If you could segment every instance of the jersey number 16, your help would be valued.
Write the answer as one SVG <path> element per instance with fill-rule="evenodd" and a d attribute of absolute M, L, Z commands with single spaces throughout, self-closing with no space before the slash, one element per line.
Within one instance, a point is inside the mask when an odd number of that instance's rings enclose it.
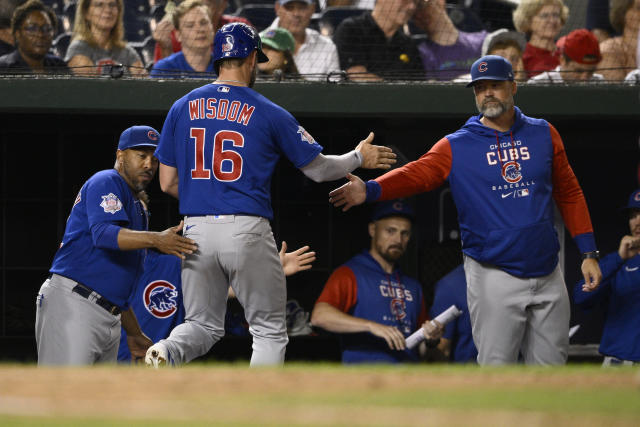
<path fill-rule="evenodd" d="M 204 153 L 206 128 L 190 128 L 190 137 L 194 140 L 195 146 L 195 168 L 191 170 L 191 175 L 192 179 L 210 179 L 211 171 L 217 180 L 226 182 L 235 181 L 242 175 L 243 158 L 240 154 L 232 149 L 224 150 L 223 145 L 224 141 L 228 141 L 232 142 L 233 147 L 244 147 L 244 138 L 242 134 L 234 131 L 222 130 L 217 132 L 214 138 L 213 147 L 212 165 L 211 169 L 205 168 L 204 163 Z M 230 170 L 222 171 L 222 164 L 227 161 L 227 170 L 230 165 Z"/>

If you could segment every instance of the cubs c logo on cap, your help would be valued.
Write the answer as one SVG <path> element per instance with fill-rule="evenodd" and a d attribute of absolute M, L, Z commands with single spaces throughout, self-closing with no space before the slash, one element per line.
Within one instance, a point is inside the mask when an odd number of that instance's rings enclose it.
<path fill-rule="evenodd" d="M 478 71 L 481 72 L 486 72 L 488 70 L 488 66 L 487 62 L 481 62 L 478 66 Z"/>
<path fill-rule="evenodd" d="M 158 140 L 158 135 L 155 131 L 151 130 L 147 133 L 148 138 L 155 141 Z"/>
<path fill-rule="evenodd" d="M 635 201 L 639 201 L 640 203 L 640 191 L 638 192 L 636 192 L 635 196 L 634 194 L 634 199 Z"/>

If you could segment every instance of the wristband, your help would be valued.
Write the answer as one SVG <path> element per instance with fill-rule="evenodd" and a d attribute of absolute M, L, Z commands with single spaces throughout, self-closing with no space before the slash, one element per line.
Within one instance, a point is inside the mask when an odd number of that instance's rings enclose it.
<path fill-rule="evenodd" d="M 588 259 L 595 259 L 596 261 L 600 259 L 600 254 L 598 250 L 594 250 L 596 251 L 587 252 L 582 254 L 582 258 L 583 260 Z"/>

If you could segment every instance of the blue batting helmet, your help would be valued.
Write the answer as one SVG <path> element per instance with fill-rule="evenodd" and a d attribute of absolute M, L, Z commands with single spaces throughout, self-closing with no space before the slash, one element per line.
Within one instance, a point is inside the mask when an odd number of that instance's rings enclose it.
<path fill-rule="evenodd" d="M 256 49 L 258 53 L 258 63 L 268 62 L 268 58 L 262 51 L 262 45 L 260 37 L 254 28 L 246 24 L 237 22 L 224 25 L 216 32 L 213 49 L 214 65 L 220 60 L 229 58 L 246 58 Z"/>

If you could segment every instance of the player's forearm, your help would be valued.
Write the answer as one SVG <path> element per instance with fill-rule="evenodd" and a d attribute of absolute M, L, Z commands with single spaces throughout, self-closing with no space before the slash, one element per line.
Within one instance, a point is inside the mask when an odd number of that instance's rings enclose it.
<path fill-rule="evenodd" d="M 346 314 L 327 303 L 317 303 L 312 312 L 311 321 L 312 325 L 316 326 L 331 332 L 338 333 L 347 333 L 370 332 L 370 325 L 372 322 L 366 319 L 356 317 Z"/>
<path fill-rule="evenodd" d="M 149 231 L 137 231 L 124 228 L 120 228 L 117 238 L 118 246 L 120 250 L 134 250 L 157 247 L 158 241 L 158 233 Z"/>
<path fill-rule="evenodd" d="M 307 165 L 301 168 L 301 171 L 309 178 L 316 182 L 320 182 L 331 181 L 343 178 L 362 164 L 362 156 L 356 149 L 342 155 L 324 155 L 320 153 L 316 158 Z"/>
<path fill-rule="evenodd" d="M 129 336 L 133 337 L 134 336 L 142 335 L 142 332 L 140 328 L 139 324 L 135 315 L 132 308 L 128 308 L 130 309 L 121 313 L 121 323 L 123 328 Z"/>
<path fill-rule="evenodd" d="M 178 184 L 179 186 L 179 178 L 177 168 L 160 163 L 159 172 L 159 180 L 160 186 L 162 191 L 178 199 L 179 197 Z"/>

